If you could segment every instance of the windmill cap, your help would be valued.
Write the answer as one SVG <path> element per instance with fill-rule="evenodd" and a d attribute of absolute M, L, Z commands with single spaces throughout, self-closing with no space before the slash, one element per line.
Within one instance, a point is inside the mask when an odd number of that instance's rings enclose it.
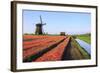
<path fill-rule="evenodd" d="M 41 26 L 46 24 L 37 23 L 36 26 Z"/>

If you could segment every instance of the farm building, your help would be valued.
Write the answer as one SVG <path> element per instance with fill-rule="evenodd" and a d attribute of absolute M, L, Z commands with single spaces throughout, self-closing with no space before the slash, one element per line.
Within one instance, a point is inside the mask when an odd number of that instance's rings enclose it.
<path fill-rule="evenodd" d="M 60 32 L 60 35 L 65 36 L 65 32 Z"/>

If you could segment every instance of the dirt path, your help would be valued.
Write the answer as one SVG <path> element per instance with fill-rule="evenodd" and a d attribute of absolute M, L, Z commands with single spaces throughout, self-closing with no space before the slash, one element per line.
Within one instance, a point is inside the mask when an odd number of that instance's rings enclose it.
<path fill-rule="evenodd" d="M 62 60 L 75 60 L 84 59 L 83 55 L 82 55 L 77 46 L 73 43 L 72 39 L 71 38 L 70 41 L 65 50 L 62 56 Z"/>

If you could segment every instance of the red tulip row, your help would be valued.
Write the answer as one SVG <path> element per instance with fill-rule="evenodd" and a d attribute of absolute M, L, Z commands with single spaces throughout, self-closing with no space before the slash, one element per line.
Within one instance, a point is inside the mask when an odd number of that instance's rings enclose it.
<path fill-rule="evenodd" d="M 42 38 L 47 38 L 48 36 L 43 35 L 45 36 L 37 35 L 23 35 L 23 40 L 31 39 L 35 40 L 33 39 L 42 39 L 40 38 L 44 39 Z"/>
<path fill-rule="evenodd" d="M 53 42 L 57 40 L 65 38 L 64 36 L 60 36 L 56 37 L 52 36 L 51 37 L 49 36 L 45 38 L 39 38 L 39 41 L 38 39 L 36 40 L 27 41 L 23 41 L 23 49 L 27 49 L 32 47 L 36 47 L 45 43 Z M 44 36 L 43 35 L 43 37 L 44 37 Z"/>
<path fill-rule="evenodd" d="M 23 42 L 23 58 L 26 58 L 37 53 L 38 52 L 44 49 L 46 49 L 49 46 L 53 45 L 54 44 L 64 39 L 64 38 L 67 38 L 65 36 L 46 36 L 47 37 L 43 36 L 43 37 L 45 37 L 45 39 L 44 38 L 42 38 L 42 36 L 39 38 L 40 40 L 25 41 Z M 25 39 L 27 38 L 25 37 Z M 35 39 L 36 37 L 34 37 Z M 32 37 L 32 36 L 31 36 Z M 29 37 L 28 37 L 29 38 Z M 41 38 L 41 39 L 40 38 Z"/>
<path fill-rule="evenodd" d="M 68 38 L 67 38 L 55 48 L 50 51 L 46 53 L 42 56 L 36 60 L 35 59 L 36 62 L 45 61 L 57 61 L 61 60 L 62 55 L 65 49 L 65 48 L 69 42 L 70 38 L 69 36 Z"/>

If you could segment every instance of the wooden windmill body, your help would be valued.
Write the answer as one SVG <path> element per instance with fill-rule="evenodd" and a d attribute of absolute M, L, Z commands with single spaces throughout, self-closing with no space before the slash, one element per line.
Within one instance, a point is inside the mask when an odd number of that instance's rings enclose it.
<path fill-rule="evenodd" d="M 42 19 L 40 15 L 40 23 L 37 23 L 36 26 L 35 34 L 38 35 L 43 35 L 43 25 L 46 25 L 46 23 L 44 23 L 43 24 Z"/>

